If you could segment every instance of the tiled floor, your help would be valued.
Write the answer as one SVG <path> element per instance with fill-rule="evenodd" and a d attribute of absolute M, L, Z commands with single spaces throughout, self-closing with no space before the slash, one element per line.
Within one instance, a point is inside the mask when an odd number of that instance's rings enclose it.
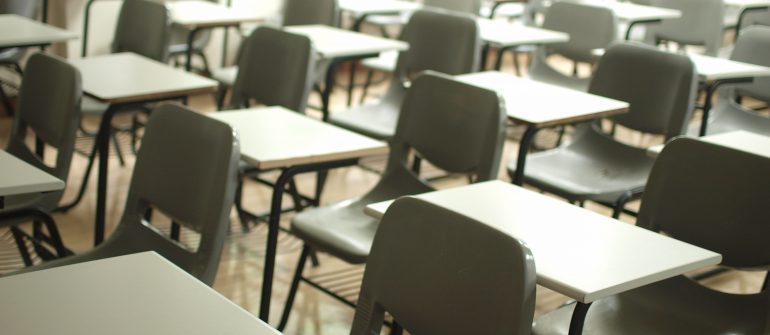
<path fill-rule="evenodd" d="M 225 249 L 214 288 L 233 301 L 254 314 L 258 313 L 265 235 L 265 225 L 257 225 L 248 232 L 243 231 L 235 216 L 233 216 L 232 232 Z M 348 334 L 353 314 L 352 309 L 307 286 L 302 284 L 286 334 Z M 81 204 L 67 213 L 54 214 L 67 245 L 76 251 L 86 251 L 91 246 L 95 203 L 95 180 L 92 176 L 86 195 Z M 378 178 L 378 174 L 356 167 L 331 170 L 322 202 L 329 203 L 361 195 L 374 185 Z M 302 242 L 285 234 L 280 237 L 271 318 L 272 323 L 276 324 L 281 310 Z M 134 160 L 133 156 L 127 155 L 127 166 L 120 166 L 117 159 L 111 159 L 108 204 L 108 229 L 112 229 L 117 222 L 122 210 Z M 707 281 L 709 285 L 732 292 L 752 292 L 757 290 L 762 280 L 762 275 L 733 272 L 715 277 Z M 253 183 L 247 183 L 244 195 L 246 206 L 253 211 L 262 212 L 267 210 L 271 193 L 270 189 Z M 9 243 L 7 231 L 0 230 L 0 272 L 6 272 L 19 265 L 13 245 Z M 564 303 L 568 299 L 539 286 L 538 290 L 536 314 L 540 315 Z M 81 181 L 86 162 L 84 156 L 77 156 L 74 160 L 65 199 L 72 199 Z M 321 254 L 320 258 L 321 264 L 318 268 L 308 268 L 307 275 L 318 274 L 348 268 L 347 264 Z M 505 162 L 515 154 L 521 129 L 513 127 L 509 132 L 509 137 L 505 145 Z M 201 96 L 191 99 L 191 106 L 201 112 L 211 112 L 215 109 L 212 96 Z M 659 143 L 659 139 L 621 131 L 619 135 L 624 141 L 645 145 Z M 10 130 L 10 118 L 0 118 L 0 145 L 4 145 Z M 315 181 L 313 174 L 297 178 L 302 191 L 311 192 Z M 436 186 L 440 188 L 466 183 L 464 178 L 457 177 L 436 182 Z M 538 140 L 540 146 L 551 146 L 556 136 L 552 132 L 543 132 Z M 334 111 L 344 108 L 344 95 L 339 88 L 332 100 Z M 381 169 L 384 159 L 373 159 L 366 164 Z M 607 214 L 607 209 L 588 204 L 587 208 Z M 505 169 L 501 167 L 500 178 L 506 181 Z M 383 92 L 385 84 L 377 86 L 374 91 Z M 291 215 L 284 215 L 283 224 L 287 223 Z M 624 216 L 623 221 L 633 222 L 632 218 Z M 505 71 L 511 71 L 509 58 Z M 314 96 L 313 104 L 318 104 L 318 99 Z M 183 240 L 195 237 L 184 235 Z M 438 173 L 429 169 L 425 173 Z M 343 73 L 339 78 L 348 78 Z M 91 124 L 95 120 L 85 120 Z"/>

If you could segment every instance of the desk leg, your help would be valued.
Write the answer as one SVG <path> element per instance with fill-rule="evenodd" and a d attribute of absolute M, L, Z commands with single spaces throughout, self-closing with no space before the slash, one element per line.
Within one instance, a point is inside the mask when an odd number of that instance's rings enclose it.
<path fill-rule="evenodd" d="M 530 147 L 534 140 L 535 136 L 539 130 L 539 128 L 528 126 L 520 142 L 519 150 L 516 164 L 516 169 L 515 174 L 513 177 L 513 184 L 520 186 L 524 185 L 523 184 L 524 176 L 524 171 L 526 163 L 527 154 Z"/>
<path fill-rule="evenodd" d="M 582 334 L 586 316 L 589 309 L 592 303 L 586 303 L 576 302 L 576 303 L 571 320 L 568 333 L 570 335 L 577 335 Z"/>
<path fill-rule="evenodd" d="M 704 104 L 701 124 L 699 132 L 699 136 L 706 136 L 707 130 L 710 114 L 710 110 L 713 104 L 712 102 L 714 94 L 720 86 L 724 84 L 728 84 L 749 83 L 753 81 L 753 77 L 746 78 L 734 78 L 730 79 L 716 80 L 706 87 L 706 95 Z"/>
<path fill-rule="evenodd" d="M 280 220 L 282 209 L 282 201 L 286 186 L 293 178 L 297 174 L 316 171 L 323 171 L 334 168 L 355 165 L 359 161 L 356 159 L 343 160 L 289 167 L 283 170 L 281 174 L 275 183 L 272 196 L 270 214 L 268 222 L 268 229 L 262 287 L 259 318 L 268 323 L 276 254 Z"/>
<path fill-rule="evenodd" d="M 335 80 L 335 76 L 339 61 L 335 59 L 332 59 L 329 65 L 326 73 L 324 87 L 321 93 L 322 107 L 322 112 L 323 114 L 322 119 L 325 123 L 328 121 L 330 110 L 329 111 L 330 101 L 330 97 L 333 90 Z"/>
<path fill-rule="evenodd" d="M 99 164 L 98 167 L 97 192 L 96 214 L 94 238 L 94 245 L 98 245 L 104 240 L 105 230 L 106 208 L 107 184 L 108 176 L 109 147 L 111 127 L 111 121 L 117 110 L 116 106 L 111 105 L 106 111 L 102 117 L 99 129 L 96 138 Z"/>
<path fill-rule="evenodd" d="M 186 55 L 185 70 L 189 72 L 192 68 L 192 56 L 195 37 L 200 29 L 199 28 L 195 28 L 188 34 Z"/>

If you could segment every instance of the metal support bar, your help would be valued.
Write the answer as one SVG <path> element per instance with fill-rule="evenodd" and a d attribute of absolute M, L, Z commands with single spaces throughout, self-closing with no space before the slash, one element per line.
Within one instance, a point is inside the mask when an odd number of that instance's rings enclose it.
<path fill-rule="evenodd" d="M 534 141 L 535 136 L 540 129 L 532 126 L 527 126 L 525 133 L 524 133 L 520 142 L 518 156 L 516 164 L 516 170 L 512 181 L 514 185 L 522 186 L 524 179 L 524 171 L 526 164 L 526 160 L 529 148 Z"/>
<path fill-rule="evenodd" d="M 578 335 L 582 334 L 586 316 L 589 309 L 592 303 L 586 303 L 576 302 L 575 308 L 574 308 L 569 328 L 568 335 Z"/>
<path fill-rule="evenodd" d="M 270 303 L 272 291 L 272 284 L 274 273 L 277 244 L 283 197 L 285 190 L 285 185 L 297 174 L 309 172 L 320 171 L 357 164 L 358 159 L 347 159 L 335 161 L 316 163 L 297 166 L 292 166 L 284 169 L 276 182 L 272 197 L 271 204 L 270 217 L 268 223 L 267 245 L 266 249 L 259 317 L 266 322 L 269 320 Z"/>
<path fill-rule="evenodd" d="M 703 108 L 703 114 L 699 134 L 699 136 L 706 136 L 707 130 L 709 119 L 709 114 L 712 107 L 713 102 L 712 102 L 714 94 L 721 85 L 728 84 L 749 83 L 753 82 L 754 77 L 744 77 L 740 78 L 732 78 L 715 80 L 709 84 L 705 87 L 706 95 Z"/>

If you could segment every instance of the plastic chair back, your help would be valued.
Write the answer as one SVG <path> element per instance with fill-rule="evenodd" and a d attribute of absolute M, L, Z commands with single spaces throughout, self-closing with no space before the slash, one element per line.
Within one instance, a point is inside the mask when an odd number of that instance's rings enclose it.
<path fill-rule="evenodd" d="M 617 23 L 614 13 L 608 8 L 570 2 L 554 2 L 546 12 L 542 28 L 563 32 L 570 34 L 568 42 L 554 44 L 547 47 L 550 52 L 556 53 L 578 62 L 592 63 L 595 59 L 592 50 L 605 48 L 611 43 L 617 39 Z"/>
<path fill-rule="evenodd" d="M 112 46 L 112 52 L 132 52 L 157 61 L 165 63 L 168 59 L 171 30 L 171 20 L 168 10 L 162 2 L 147 0 L 132 0 L 123 2 L 118 19 Z"/>
<path fill-rule="evenodd" d="M 68 177 L 80 118 L 80 104 L 82 96 L 80 71 L 64 60 L 54 56 L 42 53 L 35 53 L 29 59 L 22 80 L 19 96 L 19 107 L 13 123 L 10 139 L 6 151 L 62 180 L 66 181 Z M 44 163 L 26 143 L 26 139 L 29 129 L 45 144 L 56 149 L 55 163 L 52 167 Z M 50 211 L 56 207 L 63 194 L 64 190 L 41 194 L 36 201 L 36 206 Z"/>
<path fill-rule="evenodd" d="M 237 136 L 230 126 L 180 106 L 172 105 L 163 105 L 154 110 L 148 123 L 136 161 L 123 215 L 118 228 L 103 245 L 97 247 L 113 254 L 125 254 L 150 250 L 155 251 L 207 284 L 213 283 L 229 224 L 229 216 L 233 202 L 237 180 L 240 151 Z M 201 238 L 197 250 L 193 251 L 159 233 L 142 219 L 149 207 L 161 212 L 182 226 L 198 232 Z"/>
<path fill-rule="evenodd" d="M 0 0 L 0 14 L 14 14 L 26 17 L 28 18 L 35 19 L 38 13 L 38 9 L 40 4 L 40 0 Z"/>
<path fill-rule="evenodd" d="M 479 15 L 481 6 L 481 0 L 424 0 L 423 3 L 426 7 L 441 9 L 452 11 L 460 13 L 464 13 L 474 15 Z"/>
<path fill-rule="evenodd" d="M 284 5 L 283 26 L 302 25 L 315 25 L 317 24 L 331 26 L 338 26 L 340 9 L 336 0 L 285 0 Z"/>
<path fill-rule="evenodd" d="M 737 61 L 765 66 L 770 66 L 770 27 L 762 26 L 752 26 L 741 31 L 730 58 L 731 59 Z M 747 84 L 735 85 L 738 94 L 743 95 L 747 95 L 762 100 L 766 102 L 770 102 L 770 78 L 764 77 L 755 77 L 752 83 Z"/>
<path fill-rule="evenodd" d="M 514 238 L 475 220 L 417 198 L 405 197 L 395 201 L 385 214 L 376 233 L 365 273 L 351 333 L 352 335 L 379 334 L 385 311 L 389 312 L 411 334 L 530 334 L 534 314 L 536 273 L 532 254 L 524 244 Z"/>
<path fill-rule="evenodd" d="M 643 132 L 664 135 L 668 139 L 684 133 L 694 106 L 697 84 L 696 70 L 687 56 L 664 52 L 645 45 L 628 43 L 620 43 L 609 48 L 598 64 L 591 81 L 588 92 L 630 103 L 629 112 L 613 117 L 614 121 L 626 127 Z"/>
<path fill-rule="evenodd" d="M 413 14 L 402 33 L 400 39 L 410 44 L 409 50 L 400 53 L 398 58 L 396 71 L 403 80 L 408 80 L 412 76 L 424 70 L 431 70 L 452 75 L 474 72 L 478 70 L 481 41 L 478 27 L 474 18 L 467 15 L 438 11 L 422 10 Z"/>
<path fill-rule="evenodd" d="M 239 72 L 232 90 L 231 107 L 236 108 L 248 106 L 251 98 L 267 106 L 278 105 L 300 113 L 304 113 L 309 93 L 312 86 L 315 60 L 310 38 L 265 26 L 260 26 L 241 44 L 242 52 L 239 62 Z"/>
<path fill-rule="evenodd" d="M 678 138 L 667 144 L 654 165 L 641 204 L 637 225 L 657 231 L 663 231 L 675 238 L 722 254 L 723 260 L 722 265 L 737 268 L 762 268 L 770 266 L 770 251 L 767 247 L 767 236 L 770 231 L 766 221 L 770 214 L 770 158 L 689 138 Z"/>
<path fill-rule="evenodd" d="M 423 158 L 445 171 L 475 175 L 478 181 L 496 179 L 499 169 L 506 118 L 505 108 L 495 92 L 459 82 L 446 75 L 428 71 L 418 76 L 406 93 L 399 117 L 395 134 L 392 140 L 389 161 L 383 180 L 387 179 L 390 169 L 406 169 L 405 163 L 410 149 L 414 149 Z"/>
<path fill-rule="evenodd" d="M 680 10 L 682 14 L 681 18 L 663 20 L 660 24 L 652 25 L 647 29 L 646 40 L 651 43 L 656 43 L 660 40 L 672 41 L 684 45 L 704 45 L 706 55 L 717 56 L 722 40 L 723 33 L 724 5 L 723 0 L 653 0 L 653 6 Z"/>

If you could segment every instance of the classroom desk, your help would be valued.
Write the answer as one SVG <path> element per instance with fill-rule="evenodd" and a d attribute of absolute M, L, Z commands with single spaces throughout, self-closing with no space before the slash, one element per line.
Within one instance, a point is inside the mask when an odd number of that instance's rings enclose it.
<path fill-rule="evenodd" d="M 120 53 L 91 57 L 71 61 L 78 68 L 82 76 L 82 87 L 85 94 L 110 106 L 102 117 L 93 150 L 90 154 L 92 158 L 98 152 L 99 158 L 96 214 L 94 244 L 100 244 L 104 237 L 106 204 L 109 144 L 112 118 L 118 112 L 136 108 L 145 104 L 165 100 L 182 99 L 192 95 L 216 92 L 218 85 L 216 81 L 183 71 L 132 53 Z M 92 168 L 88 165 L 87 172 Z"/>
<path fill-rule="evenodd" d="M 35 21 L 25 17 L 13 14 L 0 14 L 0 49 L 22 47 L 45 47 L 51 44 L 59 42 L 63 42 L 77 38 L 77 34 Z M 0 98 L 6 110 L 13 115 L 14 109 L 10 103 L 4 89 L 0 86 Z"/>
<path fill-rule="evenodd" d="M 578 0 L 577 2 L 590 5 L 609 8 L 614 13 L 618 20 L 626 22 L 628 25 L 623 39 L 629 40 L 632 28 L 636 25 L 658 23 L 667 19 L 673 19 L 681 17 L 682 13 L 678 10 L 658 7 L 648 6 L 627 2 L 595 0 Z"/>
<path fill-rule="evenodd" d="M 53 43 L 69 41 L 78 37 L 77 34 L 14 14 L 0 14 L 0 48 L 29 47 L 42 47 L 47 46 Z"/>
<path fill-rule="evenodd" d="M 339 6 L 342 11 L 349 12 L 355 19 L 353 24 L 351 30 L 356 31 L 360 31 L 361 25 L 369 15 L 398 15 L 404 13 L 413 12 L 422 8 L 422 4 L 414 1 L 396 0 L 338 0 Z"/>
<path fill-rule="evenodd" d="M 575 299 L 577 303 L 570 327 L 569 334 L 580 334 L 585 316 L 592 302 L 613 295 L 721 262 L 719 254 L 616 220 L 541 194 L 499 181 L 481 183 L 422 194 L 417 197 L 475 219 L 522 241 L 531 249 L 534 258 L 538 284 Z M 366 206 L 365 213 L 375 217 L 381 217 L 391 202 L 387 201 Z"/>
<path fill-rule="evenodd" d="M 403 51 L 408 49 L 408 44 L 402 41 L 383 38 L 323 25 L 301 25 L 285 27 L 285 31 L 306 36 L 311 40 L 314 49 L 321 59 L 329 60 L 329 66 L 326 72 L 324 87 L 321 95 L 323 119 L 327 121 L 329 113 L 329 101 L 334 85 L 334 78 L 338 65 L 343 62 L 368 58 L 377 57 L 381 52 L 392 51 Z M 350 71 L 351 84 L 355 71 Z M 348 94 L 350 98 L 352 90 L 352 85 L 350 85 Z"/>
<path fill-rule="evenodd" d="M 495 91 L 503 98 L 509 118 L 516 123 L 526 126 L 526 130 L 521 140 L 518 153 L 516 173 L 512 182 L 522 186 L 527 153 L 535 135 L 540 129 L 587 121 L 624 113 L 628 111 L 628 104 L 620 101 L 515 76 L 511 74 L 496 72 L 482 72 L 455 76 L 457 80 Z"/>
<path fill-rule="evenodd" d="M 64 189 L 65 183 L 61 180 L 31 165 L 3 150 L 0 150 L 0 209 L 3 208 L 3 197 L 13 195 L 54 191 Z"/>
<path fill-rule="evenodd" d="M 205 114 L 211 117 L 229 124 L 239 133 L 242 159 L 260 169 L 280 168 L 282 171 L 274 186 L 268 225 L 267 246 L 264 269 L 260 310 L 260 318 L 267 322 L 269 314 L 277 241 L 284 189 L 285 185 L 297 174 L 353 165 L 357 164 L 359 158 L 388 153 L 388 147 L 386 143 L 374 140 L 364 136 L 302 115 L 280 107 L 258 108 Z"/>
<path fill-rule="evenodd" d="M 561 43 L 569 41 L 569 34 L 536 27 L 483 18 L 477 19 L 480 32 L 480 36 L 486 44 L 484 51 L 485 53 L 490 46 L 499 49 L 495 61 L 495 69 L 500 70 L 502 63 L 502 53 L 509 49 L 525 45 L 540 45 L 557 43 Z M 486 56 L 482 56 L 482 62 L 486 60 Z"/>
<path fill-rule="evenodd" d="M 34 238 L 52 244 L 59 256 L 64 256 L 71 253 L 64 245 L 53 220 L 49 214 L 37 208 L 14 208 L 3 210 L 6 196 L 56 191 L 64 189 L 65 182 L 3 150 L 0 150 L 0 226 L 9 220 L 13 222 L 21 219 L 40 222 L 48 227 L 48 235 L 44 235 L 37 225 L 34 229 Z M 21 237 L 27 234 L 11 226 L 12 236 L 17 243 L 24 243 Z M 32 260 L 26 249 L 20 249 L 20 255 L 26 264 L 32 264 Z"/>
<path fill-rule="evenodd" d="M 135 334 L 229 334 L 276 335 L 280 333 L 155 252 L 144 252 L 9 276 L 0 279 L 0 323 L 7 334 L 25 335 L 38 334 L 87 335 L 106 334 L 122 335 Z"/>
<path fill-rule="evenodd" d="M 170 12 L 173 23 L 190 31 L 187 40 L 187 47 L 185 69 L 190 72 L 191 68 L 192 48 L 197 33 L 202 30 L 223 27 L 223 28 L 234 27 L 239 27 L 241 23 L 262 21 L 265 19 L 247 11 L 238 10 L 222 5 L 206 1 L 196 0 L 190 0 L 188 1 L 180 1 L 170 2 L 166 4 Z"/>
<path fill-rule="evenodd" d="M 701 136 L 699 140 L 735 149 L 770 158 L 770 137 L 742 130 L 728 132 L 713 135 Z M 664 144 L 660 144 L 648 148 L 647 153 L 650 157 L 657 157 L 664 148 Z"/>
<path fill-rule="evenodd" d="M 747 83 L 752 82 L 755 77 L 759 77 L 770 76 L 770 68 L 762 66 L 714 57 L 694 54 L 690 54 L 689 57 L 693 62 L 698 73 L 700 81 L 706 85 L 705 91 L 706 95 L 703 110 L 703 115 L 699 134 L 702 136 L 706 134 L 707 130 L 709 114 L 712 107 L 714 94 L 719 87 L 725 84 Z"/>

